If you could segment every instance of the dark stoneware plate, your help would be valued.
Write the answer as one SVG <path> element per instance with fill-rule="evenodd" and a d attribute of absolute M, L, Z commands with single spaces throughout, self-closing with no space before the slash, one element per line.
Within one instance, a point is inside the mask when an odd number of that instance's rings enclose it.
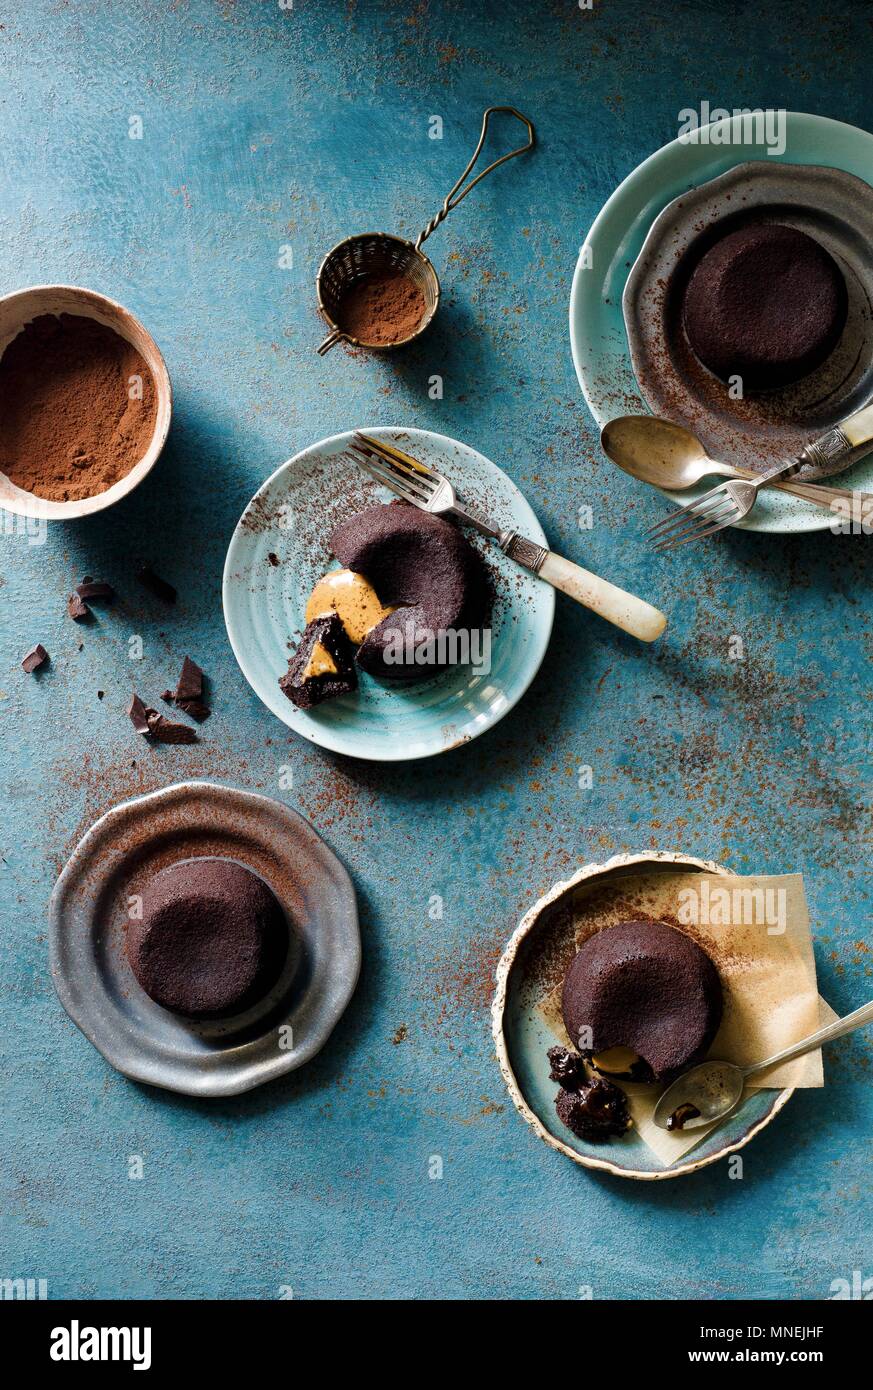
<path fill-rule="evenodd" d="M 632 362 L 639 386 L 653 412 L 685 425 L 701 439 L 712 457 L 757 470 L 781 457 L 798 454 L 804 444 L 862 407 L 873 395 L 873 190 L 868 183 L 837 169 L 756 161 L 743 163 L 672 201 L 655 220 L 624 287 L 623 308 Z M 685 286 L 700 257 L 718 238 L 741 227 L 762 222 L 789 225 L 809 234 L 832 255 L 842 271 L 849 297 L 848 319 L 837 346 L 821 366 L 791 386 L 732 400 L 727 386 L 698 363 L 686 338 L 681 313 Z M 806 468 L 802 477 L 825 477 L 826 470 Z"/>
<path fill-rule="evenodd" d="M 807 440 L 805 420 L 814 433 L 862 395 L 870 361 L 869 317 L 861 324 L 863 291 L 869 292 L 873 234 L 869 214 L 873 176 L 873 135 L 845 123 L 805 113 L 785 112 L 785 147 L 778 153 L 748 136 L 740 117 L 704 126 L 696 140 L 677 139 L 661 148 L 635 168 L 607 200 L 587 236 L 574 275 L 570 307 L 570 334 L 574 365 L 584 396 L 598 427 L 619 415 L 650 410 L 674 416 L 698 432 L 711 453 L 755 465 Z M 751 420 L 736 419 L 736 444 L 730 419 L 713 406 L 697 378 L 689 384 L 690 400 L 682 397 L 680 364 L 664 346 L 657 299 L 666 295 L 666 285 L 652 287 L 651 302 L 645 301 L 644 278 L 652 284 L 645 244 L 650 236 L 649 251 L 662 257 L 668 279 L 681 244 L 705 232 L 710 214 L 720 217 L 744 206 L 720 180 L 730 184 L 737 169 L 764 164 L 764 172 L 751 182 L 768 200 L 781 199 L 780 215 L 819 236 L 841 257 L 853 279 L 855 327 L 849 340 L 865 348 L 857 364 L 843 362 L 843 385 L 831 383 L 830 407 L 801 391 L 795 402 L 801 424 L 788 422 L 781 435 L 764 421 L 761 434 Z M 740 528 L 769 533 L 800 533 L 831 529 L 835 519 L 827 509 L 775 489 L 766 489 Z M 835 481 L 844 486 L 873 491 L 873 454 L 868 453 Z M 638 285 L 630 293 L 640 380 L 635 373 L 622 306 L 626 283 L 636 263 Z M 674 221 L 673 201 L 685 207 L 695 201 L 696 214 Z M 664 494 L 677 504 L 691 502 L 696 490 Z M 819 209 L 808 202 L 828 188 L 828 202 Z M 725 197 L 710 210 L 711 190 L 725 189 Z M 860 194 L 857 207 L 846 196 L 850 188 Z M 656 235 L 652 226 L 666 210 L 667 214 Z M 648 329 L 645 357 L 641 332 Z M 697 494 L 712 484 L 702 482 Z"/>
<path fill-rule="evenodd" d="M 359 974 L 361 954 L 355 891 L 346 869 L 306 821 L 289 807 L 267 797 L 208 783 L 189 781 L 122 803 L 100 818 L 83 837 L 57 881 L 50 904 L 50 962 L 53 981 L 62 1004 L 83 1033 L 114 1067 L 134 1080 L 205 1098 L 239 1094 L 303 1065 L 323 1046 L 351 998 Z M 282 975 L 266 998 L 236 1017 L 204 1022 L 187 1020 L 160 1007 L 143 992 L 130 969 L 124 945 L 130 900 L 152 875 L 173 862 L 202 856 L 232 859 L 251 869 L 269 884 L 283 908 L 289 923 L 289 952 Z"/>

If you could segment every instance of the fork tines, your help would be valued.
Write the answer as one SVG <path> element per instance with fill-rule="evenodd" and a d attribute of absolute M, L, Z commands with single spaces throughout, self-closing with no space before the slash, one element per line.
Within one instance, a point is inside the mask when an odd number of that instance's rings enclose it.
<path fill-rule="evenodd" d="M 741 509 L 723 485 L 717 485 L 688 506 L 679 508 L 643 533 L 657 551 L 669 551 L 682 545 L 702 539 L 728 526 L 742 515 Z"/>
<path fill-rule="evenodd" d="M 348 446 L 348 456 L 378 482 L 408 501 L 425 507 L 438 485 L 432 478 L 429 469 L 393 447 L 356 432 L 353 442 Z"/>

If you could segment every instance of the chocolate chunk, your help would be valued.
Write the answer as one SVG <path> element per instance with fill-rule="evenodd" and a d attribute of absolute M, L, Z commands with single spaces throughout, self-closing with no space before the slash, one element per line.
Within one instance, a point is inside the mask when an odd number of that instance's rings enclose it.
<path fill-rule="evenodd" d="M 186 655 L 184 659 L 176 689 L 172 691 L 168 689 L 163 692 L 162 699 L 169 703 L 173 703 L 200 722 L 209 717 L 210 710 L 202 698 L 204 679 L 202 669 Z"/>
<path fill-rule="evenodd" d="M 277 567 L 280 565 L 280 561 L 278 557 L 274 552 L 269 552 L 267 558 L 269 564 L 273 567 Z"/>
<path fill-rule="evenodd" d="M 158 741 L 169 744 L 190 744 L 198 741 L 197 732 L 189 726 L 168 720 L 156 710 L 150 708 L 145 710 L 148 733 Z"/>
<path fill-rule="evenodd" d="M 137 580 L 156 597 L 169 604 L 175 603 L 177 598 L 177 589 L 159 576 L 149 566 L 143 566 L 137 573 Z"/>
<path fill-rule="evenodd" d="M 597 1077 L 590 1084 L 575 1090 L 560 1089 L 555 1099 L 556 1111 L 561 1122 L 578 1137 L 589 1142 L 599 1142 L 611 1137 L 625 1134 L 631 1125 L 625 1094 L 612 1083 Z"/>
<path fill-rule="evenodd" d="M 67 611 L 69 616 L 75 620 L 79 620 L 90 616 L 90 610 L 88 606 L 76 591 L 69 596 L 67 607 Z"/>
<path fill-rule="evenodd" d="M 38 643 L 27 652 L 21 661 L 21 666 L 26 673 L 32 673 L 44 664 L 50 659 L 48 653 L 42 644 Z"/>
<path fill-rule="evenodd" d="M 110 601 L 114 599 L 115 592 L 112 586 L 107 583 L 93 580 L 88 576 L 76 588 L 75 593 L 83 600 L 101 600 Z"/>
<path fill-rule="evenodd" d="M 190 716 L 199 722 L 202 722 L 210 716 L 211 711 L 202 701 L 196 700 L 177 700 L 176 703 L 178 707 Z"/>
<path fill-rule="evenodd" d="M 203 692 L 203 671 L 186 655 L 184 659 L 181 672 L 174 695 L 177 703 L 187 700 L 199 700 Z"/>
<path fill-rule="evenodd" d="M 556 1046 L 549 1049 L 547 1053 L 550 1064 L 550 1080 L 557 1082 L 564 1090 L 576 1090 L 583 1086 L 588 1084 L 588 1076 L 581 1056 L 562 1047 Z"/>
<path fill-rule="evenodd" d="M 136 731 L 141 734 L 147 734 L 151 731 L 146 708 L 138 695 L 134 693 L 128 706 L 127 713 Z"/>
<path fill-rule="evenodd" d="M 699 1117 L 701 1114 L 700 1110 L 691 1103 L 688 1102 L 681 1105 L 668 1117 L 667 1124 L 668 1131 L 675 1131 L 682 1130 L 686 1124 L 690 1119 Z"/>

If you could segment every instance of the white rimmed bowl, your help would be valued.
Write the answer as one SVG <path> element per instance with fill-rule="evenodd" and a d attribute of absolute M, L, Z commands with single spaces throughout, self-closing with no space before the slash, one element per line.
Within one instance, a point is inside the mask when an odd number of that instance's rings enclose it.
<path fill-rule="evenodd" d="M 98 512 L 127 496 L 148 474 L 162 450 L 169 430 L 172 407 L 172 388 L 165 362 L 153 338 L 133 314 L 114 300 L 86 288 L 64 285 L 41 285 L 19 290 L 0 298 L 0 356 L 25 325 L 40 315 L 66 313 L 90 318 L 114 330 L 140 353 L 150 370 L 155 384 L 157 407 L 154 431 L 147 452 L 124 477 L 104 491 L 76 501 L 59 502 L 46 499 L 18 487 L 0 471 L 0 507 L 19 515 L 49 520 L 72 520 Z"/>

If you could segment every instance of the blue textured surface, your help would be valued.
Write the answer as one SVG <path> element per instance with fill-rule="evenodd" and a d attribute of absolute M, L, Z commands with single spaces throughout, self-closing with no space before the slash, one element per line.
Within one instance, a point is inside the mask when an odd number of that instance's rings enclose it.
<path fill-rule="evenodd" d="M 869 7 L 850 2 L 645 6 L 612 0 L 586 14 L 570 0 L 395 4 L 121 3 L 33 1 L 1 19 L 0 288 L 64 279 L 109 293 L 136 311 L 160 341 L 177 391 L 172 441 L 152 476 L 126 503 L 92 521 L 53 530 L 44 547 L 2 538 L 0 701 L 5 802 L 2 838 L 0 1276 L 47 1277 L 52 1296 L 296 1296 L 571 1297 L 588 1284 L 597 1296 L 828 1296 L 831 1279 L 869 1272 L 870 1038 L 862 1035 L 830 1049 L 826 1091 L 799 1095 L 745 1154 L 744 1179 L 731 1182 L 725 1164 L 675 1183 L 648 1186 L 588 1175 L 538 1144 L 509 1106 L 491 1050 L 487 1013 L 493 962 L 525 907 L 577 863 L 649 846 L 714 856 L 738 871 L 804 870 L 823 994 L 842 1012 L 869 996 L 869 675 L 862 636 L 869 603 L 870 549 L 863 539 L 732 536 L 671 561 L 648 558 L 636 534 L 663 506 L 601 460 L 572 369 L 565 322 L 572 270 L 585 230 L 619 178 L 677 131 L 678 110 L 703 98 L 722 105 L 786 104 L 862 124 L 869 119 Z M 425 426 L 466 440 L 507 469 L 537 510 L 554 546 L 669 607 L 673 624 L 658 651 L 644 649 L 562 602 L 547 662 L 522 705 L 476 744 L 419 767 L 368 767 L 319 754 L 266 715 L 236 667 L 220 621 L 219 588 L 225 546 L 246 500 L 285 457 L 360 420 Z M 196 774 L 284 796 L 313 821 L 351 868 L 361 896 L 365 961 L 361 987 L 327 1050 L 301 1073 L 238 1102 L 194 1103 L 132 1085 L 109 1069 L 60 1010 L 46 970 L 45 907 L 56 871 L 92 817 L 129 794 Z M 484 182 L 428 243 L 445 288 L 438 324 L 402 359 L 315 358 L 314 273 L 325 249 L 354 229 L 419 231 L 466 161 L 485 104 L 513 101 L 536 121 L 540 147 Z M 188 650 L 213 678 L 215 711 L 195 749 L 144 749 L 122 714 L 133 681 L 159 694 Z M 69 585 L 86 571 L 117 584 L 121 601 L 80 632 L 63 613 Z M 132 581 L 139 556 L 183 589 L 177 611 L 168 614 Z M 53 657 L 42 677 L 24 677 L 17 661 L 39 639 Z M 144 635 L 144 664 L 128 660 L 130 633 Z M 744 637 L 746 661 L 728 660 L 730 634 Z M 594 531 L 577 530 L 577 508 L 594 507 Z M 445 376 L 445 400 L 427 396 L 431 373 Z M 593 790 L 577 788 L 579 764 L 594 767 Z M 445 120 L 444 140 L 427 139 L 432 114 Z M 143 1156 L 143 1180 L 128 1179 L 129 1156 Z M 280 791 L 280 766 L 292 763 L 294 790 Z M 144 139 L 128 139 L 130 115 L 142 115 Z M 441 921 L 427 914 L 431 894 L 445 898 Z M 293 246 L 294 269 L 278 268 L 281 246 Z"/>

